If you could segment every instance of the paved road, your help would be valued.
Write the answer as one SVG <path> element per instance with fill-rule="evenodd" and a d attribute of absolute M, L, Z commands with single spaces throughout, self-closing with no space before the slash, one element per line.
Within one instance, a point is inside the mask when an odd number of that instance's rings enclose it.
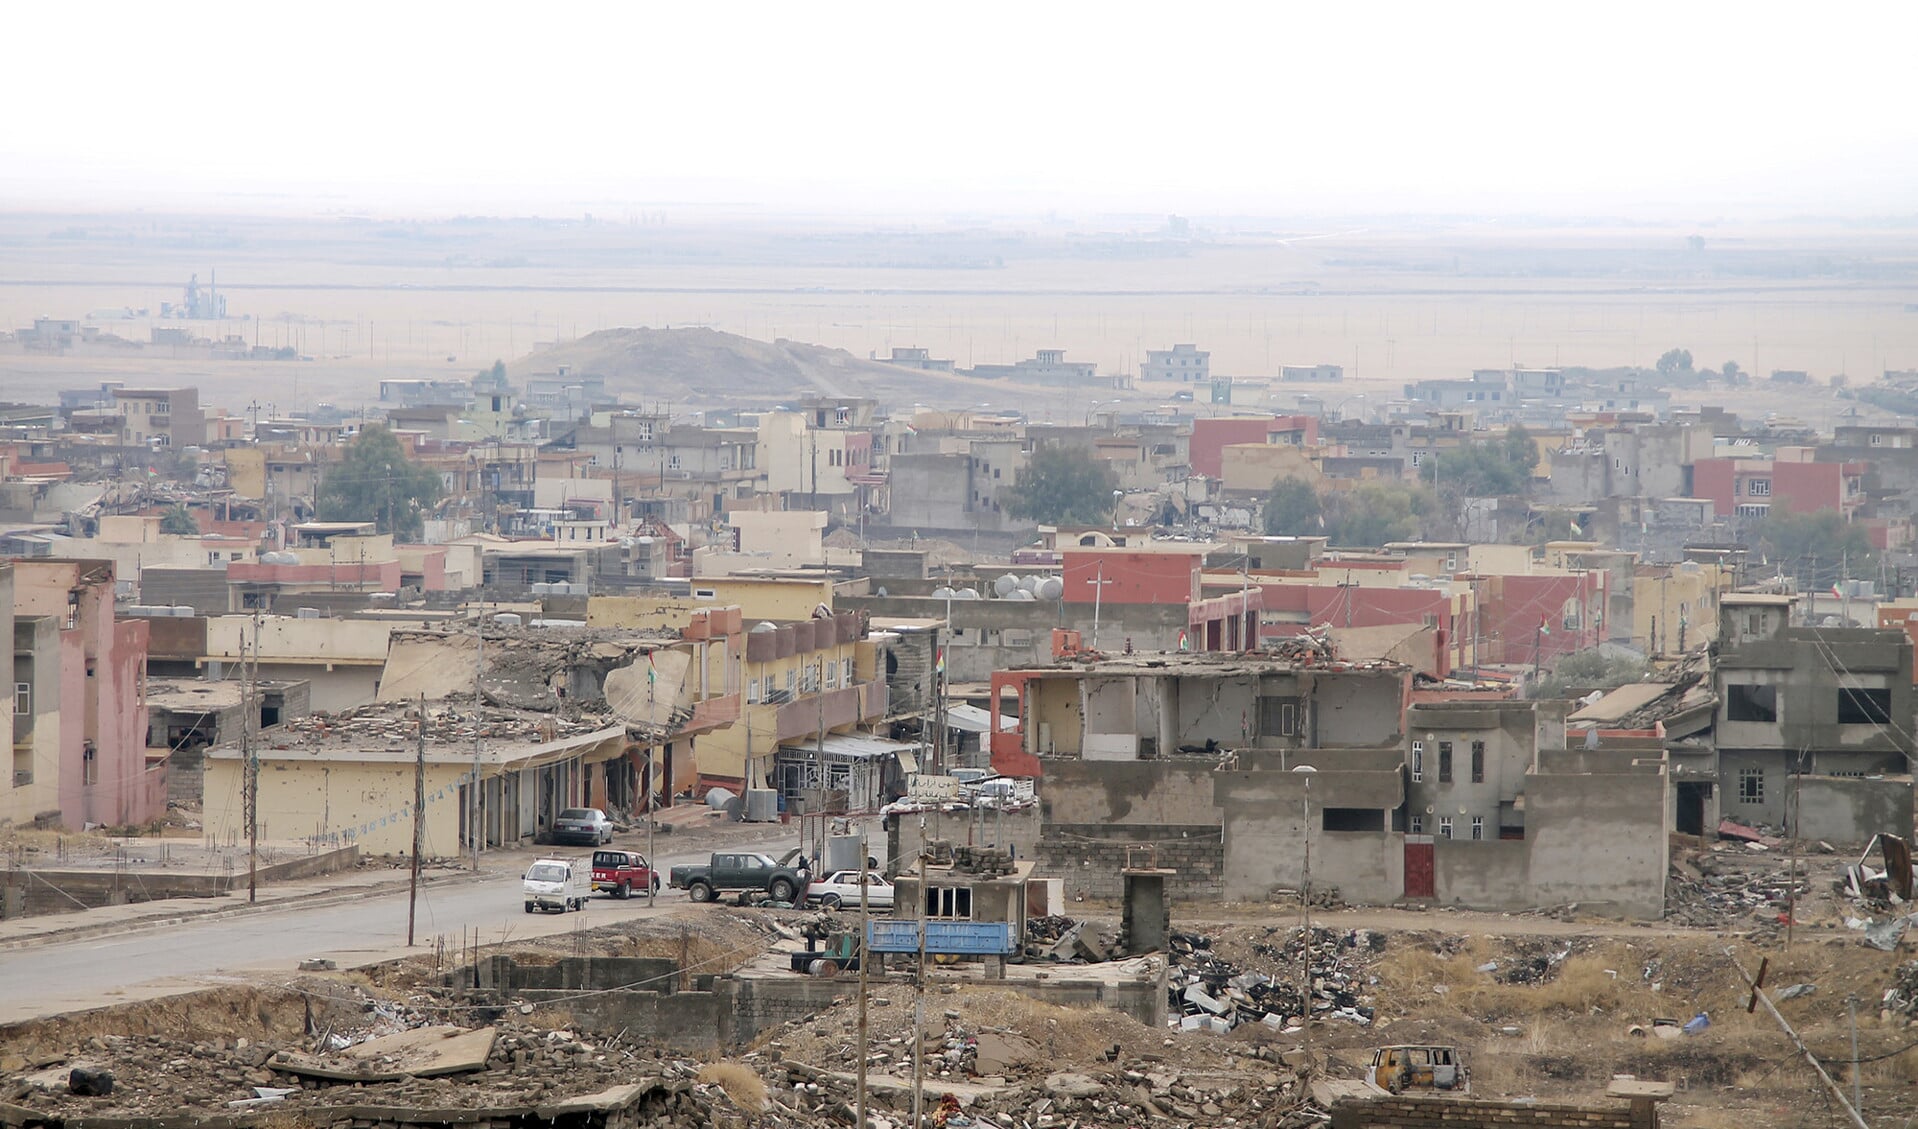
<path fill-rule="evenodd" d="M 371 891 L 364 897 L 329 905 L 305 906 L 297 903 L 201 922 L 192 921 L 125 934 L 47 943 L 0 955 L 0 1023 L 167 995 L 204 986 L 228 974 L 262 970 L 291 971 L 304 958 L 331 958 L 345 968 L 406 955 L 407 894 L 401 891 Z M 662 890 L 657 907 L 649 908 L 643 897 L 621 902 L 599 896 L 584 913 L 528 915 L 523 911 L 517 866 L 476 879 L 422 887 L 415 938 L 425 947 L 441 936 L 454 945 L 463 930 L 480 929 L 483 943 L 567 932 L 636 916 L 670 913 L 688 905 L 682 891 Z M 734 849 L 781 851 L 794 845 L 791 832 L 778 837 L 728 843 Z M 661 867 L 706 861 L 710 848 L 660 856 Z"/>

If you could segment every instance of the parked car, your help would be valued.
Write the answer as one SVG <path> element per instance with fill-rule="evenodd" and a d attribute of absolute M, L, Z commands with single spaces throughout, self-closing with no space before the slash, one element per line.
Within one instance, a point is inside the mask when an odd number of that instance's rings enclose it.
<path fill-rule="evenodd" d="M 563 913 L 572 910 L 583 910 L 591 895 L 591 864 L 587 858 L 542 858 L 534 862 L 523 875 L 524 912 L 529 913 L 550 910 Z"/>
<path fill-rule="evenodd" d="M 637 852 L 612 849 L 603 849 L 595 852 L 592 859 L 592 889 L 595 893 L 603 891 L 618 899 L 624 899 L 636 892 L 657 892 L 661 884 L 660 878 L 643 855 Z"/>
<path fill-rule="evenodd" d="M 842 906 L 853 908 L 859 906 L 861 897 L 859 870 L 844 870 L 831 873 L 815 880 L 807 887 L 807 899 L 834 908 Z M 890 911 L 894 906 L 895 892 L 892 884 L 882 875 L 868 870 L 865 898 L 869 909 Z"/>
<path fill-rule="evenodd" d="M 763 892 L 773 900 L 791 902 L 807 886 L 810 876 L 805 868 L 786 865 L 761 852 L 727 852 L 712 854 L 709 864 L 674 866 L 669 873 L 669 885 L 687 890 L 692 901 L 711 902 L 721 891 Z"/>
<path fill-rule="evenodd" d="M 613 825 L 604 812 L 593 808 L 574 808 L 561 811 L 555 821 L 550 837 L 554 843 L 583 843 L 587 845 L 600 846 L 611 842 L 613 834 Z"/>

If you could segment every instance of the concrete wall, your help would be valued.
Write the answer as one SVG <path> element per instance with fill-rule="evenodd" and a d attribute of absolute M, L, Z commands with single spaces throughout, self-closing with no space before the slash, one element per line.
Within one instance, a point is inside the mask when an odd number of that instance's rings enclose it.
<path fill-rule="evenodd" d="M 1530 844 L 1522 841 L 1480 841 L 1434 838 L 1434 892 L 1438 903 L 1487 908 L 1521 908 L 1530 904 Z"/>
<path fill-rule="evenodd" d="M 1527 779 L 1527 844 L 1530 849 L 1530 905 L 1554 905 L 1575 902 L 1633 917 L 1655 919 L 1663 915 L 1669 863 L 1670 812 L 1665 801 L 1666 778 L 1662 772 L 1644 771 L 1581 775 L 1538 774 Z"/>
<path fill-rule="evenodd" d="M 1167 887 L 1172 900 L 1216 901 L 1224 897 L 1225 848 L 1219 826 L 1134 826 L 1050 824 L 1034 850 L 1036 877 L 1062 879 L 1065 897 L 1117 900 L 1123 896 L 1122 869 L 1129 864 L 1146 865 L 1149 858 L 1158 866 L 1178 871 L 1178 878 Z M 1149 854 L 1141 847 L 1150 847 L 1154 853 Z"/>
<path fill-rule="evenodd" d="M 1332 1108 L 1331 1129 L 1486 1129 L 1494 1126 L 1506 1129 L 1657 1129 L 1656 1106 L 1646 1103 L 1644 1112 L 1635 1113 L 1630 1105 L 1578 1106 L 1446 1097 L 1400 1097 L 1392 1098 L 1343 1100 Z"/>
<path fill-rule="evenodd" d="M 1876 834 L 1887 833 L 1909 838 L 1913 827 L 1913 798 L 1911 777 L 1860 778 L 1807 775 L 1798 778 L 1798 817 L 1795 833 L 1800 838 L 1825 840 L 1834 843 L 1863 844 Z"/>
<path fill-rule="evenodd" d="M 1310 842 L 1311 883 L 1315 889 L 1336 887 L 1348 902 L 1377 904 L 1397 901 L 1403 892 L 1403 836 L 1390 830 L 1390 812 L 1402 803 L 1402 776 L 1397 772 L 1320 771 L 1315 773 L 1244 771 L 1219 773 L 1217 788 L 1223 814 L 1226 860 L 1223 891 L 1227 900 L 1263 900 L 1276 888 L 1299 889 L 1305 880 L 1306 848 Z M 1324 827 L 1327 808 L 1367 810 L 1380 813 L 1382 831 L 1326 831 Z"/>
<path fill-rule="evenodd" d="M 450 987 L 472 987 L 477 976 L 479 990 L 536 1003 L 550 997 L 588 1028 L 660 1040 L 682 1050 L 711 1050 L 748 1043 L 770 1028 L 809 1017 L 858 991 L 856 976 L 827 979 L 797 976 L 694 976 L 692 991 L 679 991 L 675 962 L 648 958 L 565 958 L 551 967 L 517 965 L 509 956 L 499 956 L 452 971 L 443 978 Z M 1154 1028 L 1164 1025 L 1166 993 L 1162 978 L 1146 981 L 1005 980 L 971 984 L 1017 993 L 1064 1007 L 1109 1007 Z M 625 988 L 630 985 L 644 986 L 586 996 L 576 994 L 582 990 Z M 878 976 L 873 987 L 882 990 L 890 981 Z"/>
<path fill-rule="evenodd" d="M 370 854 L 411 854 L 415 767 L 410 761 L 355 762 L 342 759 L 305 762 L 262 759 L 259 777 L 258 819 L 261 838 L 300 839 L 316 836 L 353 842 Z M 458 832 L 460 818 L 459 783 L 471 773 L 470 762 L 437 760 L 437 753 L 425 765 L 425 858 L 457 857 L 461 851 Z M 205 824 L 208 835 L 219 843 L 237 843 L 245 837 L 242 804 L 243 764 L 235 751 L 228 749 L 206 757 L 204 764 Z"/>
<path fill-rule="evenodd" d="M 248 877 L 244 868 L 222 873 L 179 873 L 132 868 L 121 871 L 99 870 L 11 870 L 0 876 L 0 884 L 11 888 L 8 897 L 0 900 L 0 917 L 31 916 L 172 898 L 215 897 L 244 888 Z M 350 846 L 263 864 L 257 873 L 260 883 L 286 881 L 349 870 L 359 865 L 359 847 Z"/>
<path fill-rule="evenodd" d="M 1101 763 L 1061 760 L 1048 762 L 1040 790 L 1041 806 L 1047 824 L 1102 824 L 1136 826 L 1182 825 L 1219 827 L 1220 815 L 1214 793 L 1214 764 L 1208 759 Z"/>

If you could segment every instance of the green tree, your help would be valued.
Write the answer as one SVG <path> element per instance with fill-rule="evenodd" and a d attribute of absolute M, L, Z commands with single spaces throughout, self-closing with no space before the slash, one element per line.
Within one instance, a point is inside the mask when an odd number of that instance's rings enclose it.
<path fill-rule="evenodd" d="M 1303 536 L 1320 534 L 1324 529 L 1323 509 L 1317 492 L 1311 483 L 1297 477 L 1278 477 L 1274 482 L 1266 498 L 1262 517 L 1263 529 L 1267 535 Z"/>
<path fill-rule="evenodd" d="M 1529 491 L 1533 472 L 1539 461 L 1537 448 L 1525 428 L 1515 425 L 1497 440 L 1469 442 L 1458 448 L 1438 452 L 1421 467 L 1421 477 L 1428 482 L 1435 482 L 1451 496 L 1492 497 L 1524 494 Z"/>
<path fill-rule="evenodd" d="M 1809 588 L 1826 589 L 1834 580 L 1875 574 L 1877 567 L 1877 555 L 1864 528 L 1848 521 L 1837 509 L 1826 508 L 1798 515 L 1775 505 L 1769 515 L 1759 523 L 1755 532 L 1768 555 L 1786 573 L 1800 577 Z"/>
<path fill-rule="evenodd" d="M 1664 353 L 1656 362 L 1656 371 L 1662 376 L 1671 376 L 1693 372 L 1693 359 L 1688 350 L 1675 348 Z"/>
<path fill-rule="evenodd" d="M 1325 504 L 1325 530 L 1335 546 L 1374 547 L 1393 541 L 1412 540 L 1419 536 L 1422 517 L 1428 508 L 1429 494 L 1406 484 L 1395 482 L 1365 481 L 1350 490 L 1330 495 Z"/>
<path fill-rule="evenodd" d="M 161 533 L 182 536 L 196 536 L 201 532 L 198 522 L 192 512 L 183 504 L 176 504 L 167 508 L 161 515 L 159 527 Z"/>
<path fill-rule="evenodd" d="M 1557 660 L 1550 672 L 1539 683 L 1532 695 L 1537 698 L 1551 698 L 1562 697 L 1572 692 L 1584 693 L 1594 689 L 1607 690 L 1638 681 L 1646 675 L 1649 668 L 1644 660 L 1625 655 L 1610 655 L 1600 648 L 1590 648 L 1565 655 Z"/>
<path fill-rule="evenodd" d="M 1101 524 L 1111 519 L 1114 509 L 1113 491 L 1117 488 L 1116 474 L 1108 464 L 1096 458 L 1090 448 L 1064 444 L 1044 444 L 1034 450 L 1026 466 L 1018 474 L 1009 498 L 1008 512 L 1017 517 L 1048 524 Z"/>
<path fill-rule="evenodd" d="M 318 518 L 329 521 L 375 521 L 381 532 L 390 532 L 403 539 L 416 539 L 421 535 L 425 513 L 441 497 L 441 480 L 431 469 L 408 462 L 397 438 L 384 427 L 369 426 L 345 446 L 342 461 L 325 474 L 315 498 Z"/>

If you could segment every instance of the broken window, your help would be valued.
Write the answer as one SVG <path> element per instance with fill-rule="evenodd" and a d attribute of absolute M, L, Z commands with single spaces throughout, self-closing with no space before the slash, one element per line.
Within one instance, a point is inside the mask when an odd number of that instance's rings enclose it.
<path fill-rule="evenodd" d="M 1260 733 L 1266 736 L 1303 737 L 1302 702 L 1297 696 L 1260 696 L 1259 701 L 1259 715 Z"/>
<path fill-rule="evenodd" d="M 1483 740 L 1474 740 L 1471 746 L 1471 779 L 1473 783 L 1483 783 L 1485 779 L 1485 762 L 1486 746 Z"/>
<path fill-rule="evenodd" d="M 1423 768 L 1424 742 L 1416 740 L 1411 743 L 1410 758 L 1410 769 L 1411 779 L 1414 783 L 1423 782 Z"/>
<path fill-rule="evenodd" d="M 972 915 L 972 890 L 968 887 L 929 886 L 926 891 L 926 917 L 931 918 L 943 918 L 970 919 Z"/>
<path fill-rule="evenodd" d="M 1438 833 L 1440 837 L 1449 840 L 1453 838 L 1453 823 L 1451 817 L 1439 817 Z"/>
<path fill-rule="evenodd" d="M 1384 811 L 1380 809 L 1330 808 L 1322 808 L 1322 829 L 1326 831 L 1385 831 Z"/>
<path fill-rule="evenodd" d="M 1749 767 L 1740 769 L 1738 773 L 1738 794 L 1739 802 L 1745 804 L 1764 804 L 1765 774 L 1763 768 Z"/>
<path fill-rule="evenodd" d="M 1881 688 L 1841 688 L 1838 692 L 1838 724 L 1864 724 L 1887 725 L 1890 720 L 1890 690 Z"/>
<path fill-rule="evenodd" d="M 1471 839 L 1474 841 L 1481 841 L 1484 837 L 1484 819 L 1480 816 L 1473 816 L 1471 819 Z"/>
<path fill-rule="evenodd" d="M 1409 817 L 1408 826 L 1408 833 L 1414 835 L 1422 835 L 1424 832 L 1424 820 L 1422 815 L 1415 814 Z"/>
<path fill-rule="evenodd" d="M 1777 690 L 1775 686 L 1762 684 L 1729 683 L 1726 687 L 1726 717 L 1728 721 L 1740 721 L 1772 723 L 1777 722 Z"/>
<path fill-rule="evenodd" d="M 1439 741 L 1438 746 L 1438 782 L 1443 783 L 1450 783 L 1453 779 L 1453 746 L 1451 741 Z"/>

